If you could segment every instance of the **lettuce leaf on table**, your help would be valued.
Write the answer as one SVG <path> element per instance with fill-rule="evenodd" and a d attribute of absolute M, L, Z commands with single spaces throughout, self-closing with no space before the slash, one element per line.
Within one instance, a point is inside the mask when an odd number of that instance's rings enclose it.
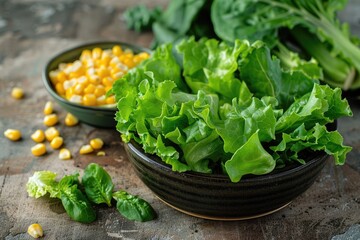
<path fill-rule="evenodd" d="M 266 174 L 288 162 L 294 161 L 304 163 L 298 156 L 304 151 L 323 151 L 334 156 L 337 164 L 343 164 L 347 154 L 351 148 L 343 145 L 341 135 L 336 131 L 327 131 L 325 125 L 340 117 L 353 115 L 347 101 L 341 98 L 341 90 L 331 88 L 326 85 L 319 85 L 312 68 L 295 67 L 284 70 L 280 65 L 279 60 L 271 56 L 268 48 L 261 41 L 251 44 L 247 41 L 237 40 L 233 46 L 213 39 L 202 39 L 198 41 L 189 38 L 180 43 L 177 48 L 172 48 L 171 44 L 159 46 L 152 56 L 115 83 L 111 91 L 116 97 L 118 110 L 116 114 L 117 128 L 125 142 L 133 140 L 140 144 L 146 153 L 156 154 L 175 171 L 194 171 L 208 173 L 223 171 L 234 182 L 240 181 L 243 176 L 249 174 Z M 176 62 L 175 54 L 182 59 L 181 63 Z"/>

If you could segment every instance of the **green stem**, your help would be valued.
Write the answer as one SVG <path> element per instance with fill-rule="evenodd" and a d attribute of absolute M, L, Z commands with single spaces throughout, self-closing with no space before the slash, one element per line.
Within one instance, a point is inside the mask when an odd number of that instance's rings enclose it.
<path fill-rule="evenodd" d="M 348 63 L 339 58 L 333 56 L 321 41 L 317 39 L 317 37 L 309 33 L 309 32 L 302 28 L 297 27 L 290 31 L 293 36 L 305 51 L 317 60 L 323 69 L 326 76 L 332 80 L 327 83 L 331 84 L 332 83 L 343 84 L 348 77 L 351 72 L 351 68 Z"/>

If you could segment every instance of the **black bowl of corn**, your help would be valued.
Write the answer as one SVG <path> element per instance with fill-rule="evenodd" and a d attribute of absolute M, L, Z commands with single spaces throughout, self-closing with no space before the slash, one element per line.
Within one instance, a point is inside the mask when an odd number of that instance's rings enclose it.
<path fill-rule="evenodd" d="M 43 81 L 47 90 L 57 103 L 84 123 L 98 127 L 105 127 L 110 128 L 116 125 L 115 117 L 116 107 L 114 96 L 106 96 L 107 91 L 111 88 L 113 83 L 127 73 L 130 69 L 135 67 L 150 56 L 150 50 L 130 44 L 121 42 L 95 42 L 84 44 L 62 51 L 50 59 L 45 66 L 43 73 Z"/>

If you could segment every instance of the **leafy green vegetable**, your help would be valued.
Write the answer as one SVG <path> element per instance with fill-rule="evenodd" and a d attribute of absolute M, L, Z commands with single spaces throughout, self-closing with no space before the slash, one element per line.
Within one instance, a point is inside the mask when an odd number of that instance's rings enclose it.
<path fill-rule="evenodd" d="M 151 206 L 145 201 L 137 196 L 133 196 L 123 191 L 113 193 L 114 186 L 110 176 L 99 164 L 91 163 L 86 167 L 82 178 L 82 182 L 86 195 L 80 190 L 79 173 L 75 173 L 71 175 L 66 175 L 61 178 L 59 182 L 56 179 L 57 174 L 50 171 L 39 171 L 34 173 L 29 179 L 26 185 L 28 196 L 38 198 L 50 192 L 50 197 L 60 198 L 63 206 L 70 218 L 78 222 L 87 223 L 93 222 L 96 218 L 96 213 L 91 203 L 86 196 L 87 195 L 91 201 L 97 204 L 104 203 L 111 207 L 111 201 L 113 197 L 118 201 L 117 207 L 121 214 L 131 220 L 144 221 L 148 221 L 152 219 L 156 216 L 155 212 Z"/>
<path fill-rule="evenodd" d="M 203 37 L 220 39 L 227 42 L 235 43 L 236 39 L 247 40 L 252 43 L 258 40 L 265 42 L 270 48 L 273 54 L 277 55 L 281 61 L 281 65 L 286 68 L 294 64 L 294 54 L 289 51 L 287 47 L 293 51 L 301 52 L 302 58 L 314 59 L 319 63 L 324 72 L 324 76 L 316 77 L 316 79 L 322 80 L 334 87 L 340 87 L 346 90 L 360 88 L 360 57 L 359 40 L 350 35 L 348 23 L 340 23 L 336 13 L 347 5 L 347 0 L 313 0 L 309 1 L 283 0 L 185 0 L 174 0 L 169 2 L 168 7 L 153 20 L 152 29 L 155 36 L 155 46 L 166 43 L 178 42 L 185 37 L 194 36 L 197 40 Z M 317 73 L 319 68 L 315 64 L 309 63 L 303 64 L 296 59 L 297 65 L 308 73 Z M 138 20 L 138 16 L 131 17 L 129 13 L 134 10 L 130 9 L 125 14 L 130 25 Z M 189 54 L 209 53 L 207 47 L 202 47 Z M 194 82 L 198 89 L 205 86 L 199 81 L 199 76 L 191 76 L 196 77 Z M 189 69 L 190 74 L 204 74 L 200 72 L 192 72 L 199 64 L 195 64 L 193 69 Z M 144 14 L 145 18 L 149 15 L 148 10 Z M 313 79 L 314 75 L 309 74 L 308 78 Z M 268 92 L 271 89 L 263 89 Z"/>
<path fill-rule="evenodd" d="M 128 219 L 131 220 L 139 221 L 143 222 L 153 220 L 156 216 L 156 214 L 154 210 L 149 203 L 142 199 L 137 196 L 135 196 L 131 195 L 124 191 L 118 191 L 114 193 L 113 194 L 113 198 L 117 201 L 117 205 L 116 206 L 121 215 L 122 215 Z"/>
<path fill-rule="evenodd" d="M 284 134 L 290 134 L 300 126 L 304 125 L 304 134 L 311 136 L 316 133 L 313 128 L 317 122 L 322 127 L 340 117 L 353 115 L 347 101 L 341 98 L 341 90 L 319 84 L 316 78 L 320 73 L 313 62 L 300 61 L 295 57 L 296 64 L 289 64 L 286 68 L 282 68 L 278 59 L 274 58 L 265 44 L 259 41 L 251 44 L 247 41 L 236 40 L 234 46 L 212 39 L 202 39 L 197 41 L 192 37 L 181 42 L 175 49 L 170 44 L 159 46 L 151 57 L 114 84 L 112 90 L 118 103 L 118 110 L 116 114 L 117 128 L 125 142 L 134 140 L 141 145 L 146 153 L 156 154 L 175 171 L 183 172 L 189 170 L 206 173 L 219 172 L 224 171 L 235 183 L 247 174 L 265 174 L 284 165 L 279 159 L 286 161 L 297 161 L 296 156 L 306 150 L 322 150 L 336 157 L 336 164 L 342 164 L 350 148 L 342 145 L 342 140 L 337 131 L 325 133 L 318 145 L 311 144 L 315 139 L 308 137 L 302 140 L 306 148 L 293 149 L 291 144 L 282 143 Z M 161 70 L 151 66 L 165 66 L 169 60 L 168 70 Z M 286 147 L 282 150 L 273 147 L 279 145 Z M 175 55 L 183 62 L 175 62 Z"/>
<path fill-rule="evenodd" d="M 259 139 L 258 132 L 255 132 L 249 139 L 246 143 L 241 146 L 234 154 L 232 158 L 225 163 L 225 168 L 232 182 L 238 182 L 243 175 L 249 174 L 262 175 L 271 172 L 276 167 L 276 163 L 272 156 L 263 148 Z"/>
<path fill-rule="evenodd" d="M 99 165 L 94 163 L 90 163 L 84 170 L 84 174 L 82 178 L 82 183 L 84 186 L 86 194 L 91 201 L 97 204 L 105 203 L 109 206 L 111 206 L 112 193 L 114 186 L 112 182 L 111 178 L 107 172 Z"/>
<path fill-rule="evenodd" d="M 290 29 L 292 34 L 296 41 L 307 53 L 318 61 L 324 70 L 326 82 L 334 86 L 340 86 L 345 89 L 360 87 L 359 77 L 355 78 L 354 71 L 360 72 L 360 50 L 356 44 L 352 42 L 345 24 L 341 26 L 335 12 L 345 7 L 347 1 L 327 0 L 300 1 L 278 0 L 230 0 L 225 2 L 220 0 L 214 0 L 211 6 L 211 14 L 212 20 L 216 34 L 222 39 L 233 42 L 237 39 L 262 40 L 268 43 L 272 47 L 276 47 L 277 43 L 281 37 L 279 37 L 279 29 L 284 28 Z"/>
<path fill-rule="evenodd" d="M 303 95 L 311 90 L 314 84 L 314 80 L 306 76 L 303 71 L 297 71 L 295 68 L 293 72 L 283 71 L 280 65 L 280 60 L 271 58 L 270 49 L 259 46 L 255 44 L 256 48 L 253 49 L 251 54 L 245 60 L 241 58 L 239 65 L 240 76 L 247 84 L 251 92 L 254 92 L 256 97 L 272 96 L 278 99 L 280 107 L 285 108 L 285 109 L 297 98 Z M 254 69 L 258 69 L 258 71 L 254 71 Z"/>
<path fill-rule="evenodd" d="M 298 156 L 298 152 L 304 149 L 323 150 L 327 153 L 333 155 L 335 159 L 335 163 L 340 165 L 344 164 L 346 154 L 351 151 L 351 147 L 345 146 L 342 145 L 343 140 L 342 136 L 337 131 L 331 132 L 327 131 L 326 127 L 317 123 L 316 122 L 315 126 L 308 130 L 307 131 L 304 124 L 301 125 L 290 134 L 286 133 L 282 133 L 282 141 L 276 146 L 271 147 L 274 152 L 275 159 L 279 159 L 281 155 L 286 155 L 289 159 L 297 161 L 301 163 L 305 163 L 305 161 Z"/>
<path fill-rule="evenodd" d="M 151 27 L 154 21 L 160 16 L 161 12 L 161 8 L 157 7 L 151 10 L 147 9 L 146 6 L 142 5 L 137 5 L 127 10 L 124 14 L 124 18 L 129 29 L 133 29 L 138 32 L 147 30 L 151 29 Z"/>
<path fill-rule="evenodd" d="M 85 196 L 77 187 L 77 185 L 73 185 L 62 189 L 61 192 L 60 198 L 63 205 L 67 213 L 70 217 L 72 219 L 76 221 L 84 223 L 88 223 L 93 222 L 96 218 L 96 213 L 92 207 L 89 201 Z"/>
<path fill-rule="evenodd" d="M 208 4 L 210 0 L 178 0 L 176 1 L 170 1 L 166 9 L 159 15 L 156 9 L 152 10 L 146 9 L 140 5 L 128 9 L 124 14 L 127 26 L 135 30 L 139 30 L 142 28 L 146 29 L 152 21 L 152 29 L 156 36 L 153 43 L 154 47 L 165 42 L 173 42 L 181 40 L 184 36 L 193 35 L 199 37 L 206 36 L 213 36 L 214 32 L 211 23 Z M 146 25 L 142 23 L 146 21 Z"/>
<path fill-rule="evenodd" d="M 57 192 L 56 187 L 57 189 L 57 181 L 55 180 L 57 175 L 56 173 L 49 171 L 38 171 L 34 172 L 33 176 L 29 177 L 28 181 L 26 185 L 27 191 L 29 196 L 32 197 L 38 198 L 50 193 L 51 197 L 55 197 L 54 196 Z"/>

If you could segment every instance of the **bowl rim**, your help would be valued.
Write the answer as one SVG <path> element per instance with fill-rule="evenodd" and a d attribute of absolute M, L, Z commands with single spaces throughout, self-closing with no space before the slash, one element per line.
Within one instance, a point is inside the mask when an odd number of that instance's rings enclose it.
<path fill-rule="evenodd" d="M 124 144 L 129 148 L 130 154 L 135 154 L 141 158 L 141 159 L 149 164 L 153 165 L 157 168 L 162 169 L 166 171 L 176 175 L 180 177 L 184 176 L 188 178 L 200 178 L 205 180 L 208 179 L 219 181 L 224 181 L 235 184 L 249 184 L 253 183 L 266 182 L 270 180 L 282 179 L 297 173 L 313 165 L 319 161 L 326 161 L 328 158 L 330 156 L 323 151 L 318 151 L 315 156 L 302 165 L 296 165 L 285 170 L 281 169 L 277 172 L 275 170 L 267 174 L 261 175 L 247 175 L 243 176 L 239 182 L 231 182 L 230 177 L 224 174 L 212 173 L 208 174 L 208 173 L 195 172 L 193 171 L 177 172 L 172 170 L 171 166 L 162 161 L 158 156 L 145 153 L 139 144 L 132 140 Z M 150 157 L 152 155 L 154 159 Z"/>
<path fill-rule="evenodd" d="M 106 44 L 111 45 L 120 45 L 120 46 L 132 49 L 136 49 L 140 51 L 145 51 L 151 53 L 150 49 L 132 44 L 120 41 L 91 41 L 93 42 L 88 42 L 80 44 L 74 46 L 60 51 L 54 55 L 48 60 L 43 68 L 42 73 L 42 77 L 43 83 L 48 92 L 57 100 L 64 104 L 72 105 L 72 106 L 86 110 L 99 111 L 99 110 L 111 113 L 117 110 L 116 103 L 113 105 L 107 107 L 103 106 L 87 106 L 72 102 L 62 97 L 54 90 L 49 77 L 50 66 L 55 60 L 61 56 L 70 52 L 82 49 L 90 48 L 94 48 L 98 45 Z"/>

